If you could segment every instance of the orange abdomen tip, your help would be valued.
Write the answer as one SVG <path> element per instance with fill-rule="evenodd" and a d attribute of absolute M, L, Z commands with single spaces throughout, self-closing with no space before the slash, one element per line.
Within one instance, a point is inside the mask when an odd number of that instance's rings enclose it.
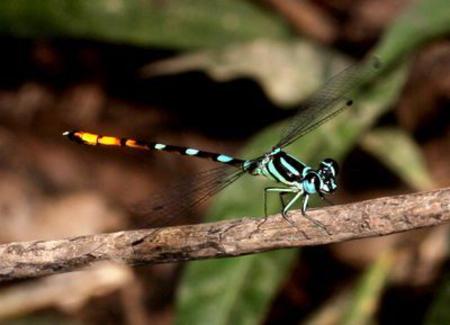
<path fill-rule="evenodd" d="M 82 131 L 67 131 L 62 134 L 65 136 L 70 140 L 78 143 L 90 145 L 97 145 L 98 141 L 99 135 L 86 132 Z"/>

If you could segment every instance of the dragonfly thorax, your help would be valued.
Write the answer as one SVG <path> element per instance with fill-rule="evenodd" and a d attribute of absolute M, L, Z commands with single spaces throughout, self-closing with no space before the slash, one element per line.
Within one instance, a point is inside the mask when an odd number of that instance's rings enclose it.
<path fill-rule="evenodd" d="M 257 166 L 252 174 L 262 175 L 289 186 L 299 186 L 307 171 L 312 169 L 291 155 L 277 148 L 259 158 L 256 161 Z"/>
<path fill-rule="evenodd" d="M 259 175 L 267 177 L 277 182 L 282 183 L 292 188 L 296 188 L 300 191 L 304 191 L 306 195 L 315 193 L 324 194 L 328 194 L 333 192 L 337 189 L 336 180 L 336 176 L 338 172 L 338 166 L 337 162 L 329 158 L 322 160 L 317 170 L 308 166 L 293 156 L 277 148 L 256 159 L 244 162 L 244 170 L 253 175 Z"/>

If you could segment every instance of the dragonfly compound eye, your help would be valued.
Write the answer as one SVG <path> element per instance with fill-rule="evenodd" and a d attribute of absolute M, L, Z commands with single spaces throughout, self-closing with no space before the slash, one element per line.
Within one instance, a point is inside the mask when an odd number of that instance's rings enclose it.
<path fill-rule="evenodd" d="M 332 175 L 335 176 L 337 175 L 339 171 L 339 167 L 338 163 L 334 160 L 330 158 L 325 158 L 320 164 L 320 169 L 325 171 L 326 170 L 330 172 L 331 172 Z"/>

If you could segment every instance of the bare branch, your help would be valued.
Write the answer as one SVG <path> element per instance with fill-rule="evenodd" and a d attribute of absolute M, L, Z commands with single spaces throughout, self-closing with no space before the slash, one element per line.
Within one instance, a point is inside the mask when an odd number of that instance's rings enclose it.
<path fill-rule="evenodd" d="M 266 222 L 259 218 L 243 218 L 195 225 L 119 232 L 107 234 L 80 236 L 61 240 L 22 242 L 0 245 L 0 280 L 7 280 L 45 275 L 70 271 L 99 261 L 110 260 L 133 265 L 184 261 L 217 257 L 236 256 L 283 248 L 325 244 L 360 238 L 385 235 L 430 226 L 438 225 L 450 221 L 450 188 L 431 191 L 377 199 L 309 211 L 308 215 L 326 226 L 328 233 L 305 218 L 297 211 L 292 213 L 291 218 L 298 227 L 294 227 L 277 215 L 268 218 Z"/>

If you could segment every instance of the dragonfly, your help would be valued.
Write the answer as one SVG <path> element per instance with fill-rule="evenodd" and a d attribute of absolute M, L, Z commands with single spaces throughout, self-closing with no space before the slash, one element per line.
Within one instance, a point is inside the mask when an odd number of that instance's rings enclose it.
<path fill-rule="evenodd" d="M 255 158 L 249 159 L 241 159 L 226 154 L 206 151 L 194 148 L 128 138 L 101 135 L 84 131 L 67 131 L 62 134 L 70 140 L 83 145 L 117 147 L 123 147 L 147 151 L 156 151 L 179 154 L 185 156 L 210 160 L 221 165 L 198 176 L 194 185 L 189 188 L 190 193 L 196 193 L 196 199 L 189 203 L 179 201 L 170 203 L 171 209 L 178 208 L 179 212 L 205 201 L 233 183 L 244 174 L 268 178 L 277 185 L 264 188 L 264 207 L 265 221 L 268 215 L 267 208 L 268 193 L 278 193 L 282 206 L 281 215 L 289 224 L 296 226 L 288 216 L 288 212 L 296 202 L 303 200 L 301 207 L 302 215 L 321 228 L 326 228 L 321 223 L 309 217 L 307 213 L 309 198 L 315 194 L 326 201 L 326 196 L 336 191 L 339 166 L 335 159 L 329 158 L 322 159 L 317 168 L 311 167 L 293 155 L 283 149 L 346 109 L 353 106 L 353 91 L 367 81 L 372 73 L 381 67 L 381 61 L 376 57 L 372 57 L 360 63 L 351 65 L 333 77 L 306 99 L 288 125 L 284 130 L 278 142 L 270 150 Z M 153 211 L 163 210 L 168 208 L 163 204 L 153 206 Z M 290 199 L 285 201 L 288 194 Z M 228 171 L 231 166 L 232 172 Z"/>

